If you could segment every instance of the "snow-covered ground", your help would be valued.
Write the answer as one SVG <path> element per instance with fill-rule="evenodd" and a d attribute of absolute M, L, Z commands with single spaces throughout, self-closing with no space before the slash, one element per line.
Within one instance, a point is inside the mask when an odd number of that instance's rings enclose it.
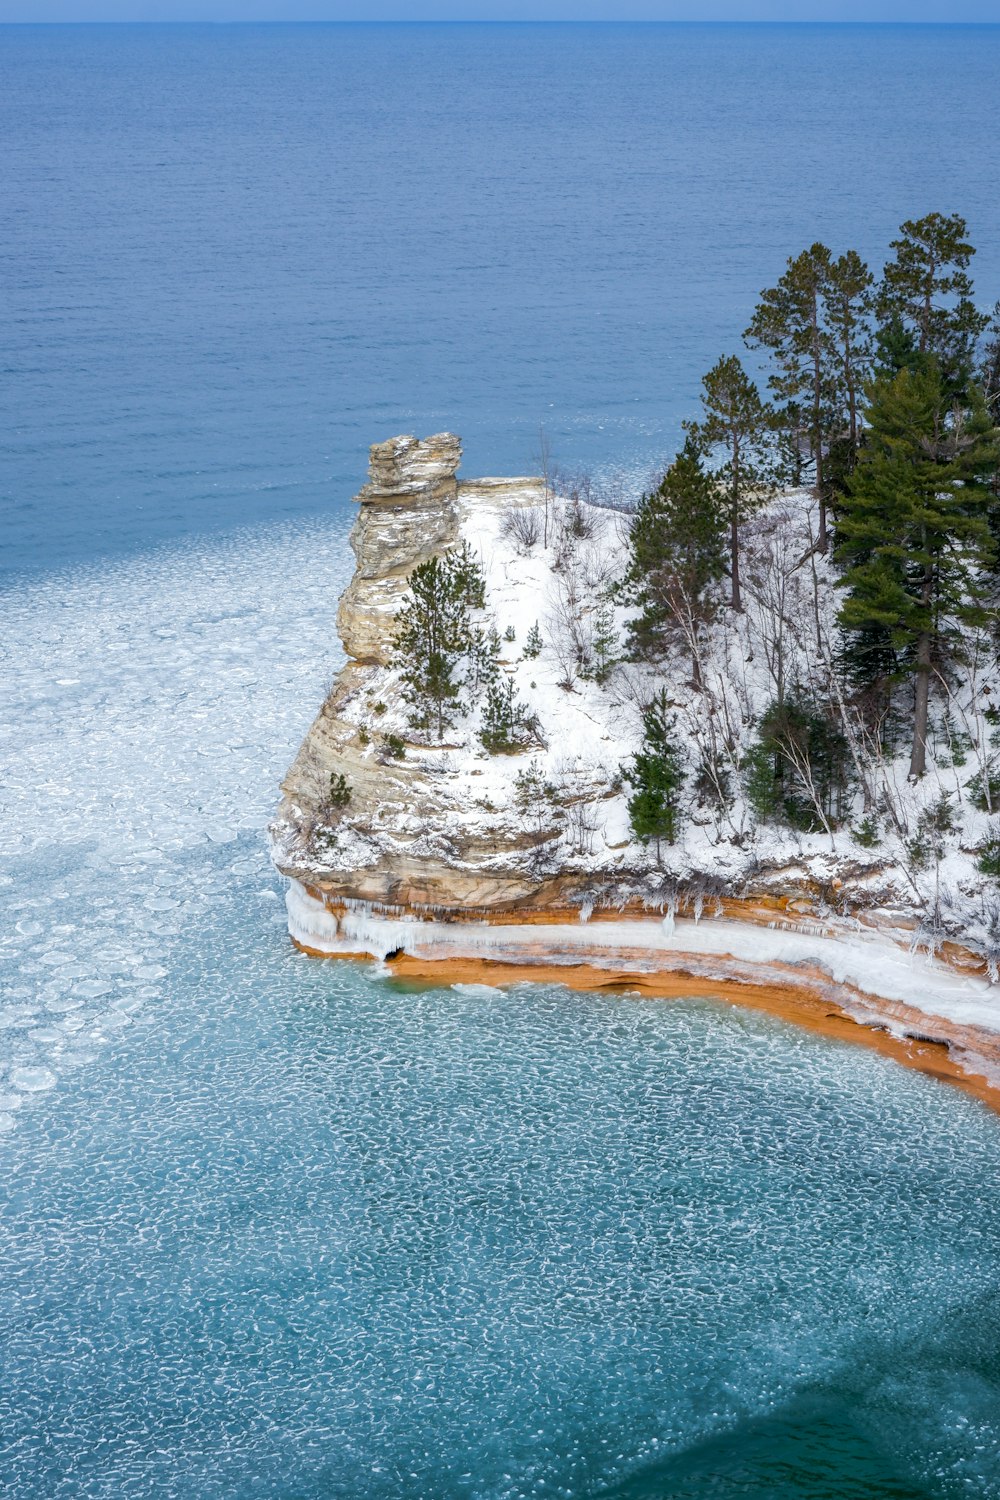
<path fill-rule="evenodd" d="M 565 504 L 552 505 L 548 544 L 525 545 L 509 532 L 510 499 L 501 492 L 466 503 L 462 535 L 483 564 L 488 603 L 475 619 L 501 636 L 500 669 L 539 732 L 517 755 L 487 755 L 480 740 L 483 693 L 468 693 L 443 746 L 423 742 L 411 732 L 397 669 L 370 668 L 363 687 L 337 710 L 369 742 L 363 759 L 374 762 L 388 733 L 407 739 L 407 767 L 449 805 L 441 816 L 388 797 L 374 818 L 352 808 L 338 823 L 329 869 L 361 869 L 397 855 L 448 850 L 455 867 L 501 872 L 506 868 L 593 878 L 595 887 L 659 900 L 670 887 L 808 893 L 840 916 L 863 907 L 893 924 L 916 926 L 927 944 L 949 935 L 979 950 L 994 967 L 1000 950 L 1000 884 L 977 869 L 977 852 L 994 828 L 994 819 L 974 805 L 969 785 L 994 754 L 991 696 L 996 675 L 989 641 L 970 641 L 969 660 L 957 665 L 946 702 L 937 694 L 928 775 L 910 784 L 905 733 L 894 756 L 882 759 L 847 703 L 840 702 L 852 732 L 847 760 L 855 788 L 831 826 L 807 833 L 756 816 L 745 793 L 745 764 L 778 686 L 831 700 L 838 692 L 835 570 L 810 545 L 817 532 L 812 500 L 802 491 L 781 496 L 744 531 L 744 613 L 736 614 L 725 604 L 723 584 L 715 620 L 697 636 L 701 685 L 694 685 L 690 641 L 680 632 L 666 660 L 648 666 L 628 662 L 627 623 L 636 610 L 610 591 L 626 569 L 628 517 L 584 504 L 576 535 Z M 675 739 L 688 768 L 678 840 L 656 851 L 631 837 L 627 771 L 641 743 L 643 706 L 662 685 L 675 715 Z M 928 839 L 921 824 L 945 796 L 955 826 Z M 713 799 L 694 772 L 710 761 L 727 795 Z M 323 851 L 314 847 L 299 862 L 303 871 L 323 872 Z M 873 826 L 865 827 L 864 779 L 879 810 Z M 545 792 L 524 804 L 523 779 L 528 773 Z M 543 639 L 540 655 L 525 653 L 535 626 Z"/>

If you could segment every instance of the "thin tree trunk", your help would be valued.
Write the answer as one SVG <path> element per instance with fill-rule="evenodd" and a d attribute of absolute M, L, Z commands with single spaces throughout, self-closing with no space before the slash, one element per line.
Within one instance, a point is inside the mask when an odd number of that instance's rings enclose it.
<path fill-rule="evenodd" d="M 734 611 L 742 612 L 742 604 L 740 582 L 739 555 L 739 541 L 736 505 L 733 505 L 730 512 L 731 542 L 731 569 L 732 591 L 731 603 Z"/>
<path fill-rule="evenodd" d="M 828 544 L 827 505 L 823 477 L 822 457 L 818 452 L 816 462 L 817 484 L 817 492 L 819 507 L 818 530 L 818 544 L 819 550 L 823 555 L 828 551 Z"/>
<path fill-rule="evenodd" d="M 828 546 L 827 513 L 822 446 L 822 437 L 820 413 L 819 368 L 817 365 L 814 390 L 814 429 L 816 490 L 819 506 L 818 531 L 818 545 L 820 552 L 825 554 Z"/>
<path fill-rule="evenodd" d="M 919 636 L 916 655 L 917 667 L 914 707 L 914 728 L 909 775 L 912 780 L 922 777 L 926 769 L 926 744 L 928 720 L 929 690 L 931 663 L 931 633 L 926 631 Z"/>
<path fill-rule="evenodd" d="M 731 530 L 731 548 L 732 608 L 739 613 L 743 611 L 740 585 L 738 524 L 740 511 L 741 487 L 740 460 L 740 439 L 738 433 L 733 432 L 732 438 L 730 524 Z"/>

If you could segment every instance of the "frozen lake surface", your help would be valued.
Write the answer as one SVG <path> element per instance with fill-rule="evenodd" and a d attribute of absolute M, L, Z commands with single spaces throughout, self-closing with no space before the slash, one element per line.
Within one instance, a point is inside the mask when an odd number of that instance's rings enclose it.
<path fill-rule="evenodd" d="M 983 303 L 1000 296 L 1000 224 L 994 175 L 998 28 L 66 27 L 0 28 L 6 215 L 0 233 L 7 312 L 0 418 L 2 716 L 0 726 L 0 1494 L 19 1500 L 531 1500 L 546 1496 L 674 1500 L 944 1500 L 1000 1497 L 1000 1125 L 977 1104 L 883 1060 L 708 1001 L 663 1003 L 529 986 L 402 992 L 366 968 L 310 962 L 292 951 L 262 835 L 279 781 L 340 659 L 333 614 L 352 562 L 345 537 L 370 442 L 401 432 L 459 431 L 469 474 L 530 471 L 543 422 L 559 461 L 638 483 L 671 452 L 705 369 L 738 345 L 758 291 L 817 236 L 878 261 L 901 219 L 936 209 L 967 215 Z"/>
<path fill-rule="evenodd" d="M 341 522 L 278 527 L 23 582 L 0 601 L 13 710 L 4 719 L 0 1266 L 0 1492 L 23 1500 L 385 1497 L 672 1496 L 1000 1496 L 999 1130 L 996 1118 L 968 1099 L 878 1057 L 708 1002 L 652 1002 L 527 986 L 406 992 L 361 967 L 310 962 L 291 951 L 261 834 L 279 779 L 340 657 L 332 615 L 351 560 Z"/>

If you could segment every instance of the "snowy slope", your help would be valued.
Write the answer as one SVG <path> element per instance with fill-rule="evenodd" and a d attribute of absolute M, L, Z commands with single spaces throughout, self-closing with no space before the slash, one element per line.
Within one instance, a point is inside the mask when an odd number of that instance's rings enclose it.
<path fill-rule="evenodd" d="M 599 507 L 552 498 L 548 507 L 548 543 L 526 544 L 511 533 L 511 515 L 526 510 L 546 529 L 542 498 L 494 484 L 471 487 L 462 507 L 461 535 L 480 560 L 486 578 L 486 606 L 474 622 L 501 635 L 499 667 L 537 727 L 531 742 L 516 754 L 487 754 L 480 739 L 483 693 L 466 692 L 462 712 L 440 746 L 410 729 L 398 668 L 377 666 L 349 669 L 332 701 L 341 737 L 322 767 L 342 766 L 362 791 L 317 839 L 316 811 L 295 803 L 276 827 L 277 861 L 286 872 L 352 894 L 351 879 L 367 869 L 426 866 L 464 876 L 516 877 L 518 899 L 557 888 L 581 907 L 641 900 L 662 908 L 688 896 L 699 904 L 721 894 L 789 897 L 820 913 L 859 914 L 888 927 L 911 929 L 932 948 L 945 935 L 969 945 L 994 965 L 1000 917 L 996 883 L 976 868 L 976 848 L 988 835 L 991 819 L 973 806 L 968 785 L 991 753 L 990 686 L 984 651 L 952 686 L 948 720 L 940 711 L 931 772 L 915 786 L 906 781 L 907 755 L 867 768 L 884 808 L 872 848 L 857 842 L 865 806 L 860 789 L 830 831 L 804 833 L 756 817 L 744 795 L 744 764 L 781 672 L 785 684 L 829 695 L 837 640 L 834 619 L 839 602 L 830 565 L 811 545 L 816 530 L 811 498 L 801 491 L 782 495 L 744 533 L 745 612 L 736 615 L 720 598 L 716 618 L 699 636 L 700 686 L 693 681 L 690 644 L 681 633 L 662 661 L 639 665 L 628 660 L 627 623 L 634 610 L 614 588 L 626 568 L 628 517 Z M 688 769 L 678 841 L 657 850 L 631 836 L 627 772 L 641 741 L 643 705 L 663 686 L 676 713 L 676 738 Z M 949 796 L 955 827 L 940 839 L 940 858 L 913 853 L 922 814 L 945 794 Z M 694 768 L 711 752 L 725 775 L 730 797 L 721 807 L 696 786 Z M 613 642 L 606 674 L 594 645 L 610 618 Z M 405 758 L 393 764 L 384 753 L 389 735 L 405 741 Z M 543 640 L 540 655 L 526 655 L 529 633 L 536 624 Z M 354 894 L 379 896 L 360 882 Z"/>

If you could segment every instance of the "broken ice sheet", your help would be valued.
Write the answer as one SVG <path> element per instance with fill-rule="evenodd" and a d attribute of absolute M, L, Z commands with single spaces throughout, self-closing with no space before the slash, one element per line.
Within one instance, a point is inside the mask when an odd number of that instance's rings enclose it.
<path fill-rule="evenodd" d="M 329 627 L 330 602 L 347 582 L 352 564 L 344 521 L 288 525 L 29 578 L 8 588 L 2 601 L 8 722 L 17 728 L 5 741 L 5 817 L 0 825 L 0 908 L 14 943 L 0 951 L 0 1095 L 18 1102 L 0 1110 L 3 1130 L 15 1127 L 17 1104 L 30 1094 L 51 1094 L 63 1073 L 97 1064 L 99 1047 L 134 1045 L 136 1006 L 161 994 L 149 981 L 169 983 L 173 951 L 225 891 L 243 886 L 254 901 L 268 861 L 263 834 L 280 780 L 341 653 Z M 83 1004 L 103 1001 L 102 1015 L 72 1020 Z M 87 1024 L 94 1040 L 86 1047 L 64 1047 Z M 118 991 L 129 976 L 142 982 L 133 1001 Z M 228 607 L 219 612 L 220 587 Z"/>

